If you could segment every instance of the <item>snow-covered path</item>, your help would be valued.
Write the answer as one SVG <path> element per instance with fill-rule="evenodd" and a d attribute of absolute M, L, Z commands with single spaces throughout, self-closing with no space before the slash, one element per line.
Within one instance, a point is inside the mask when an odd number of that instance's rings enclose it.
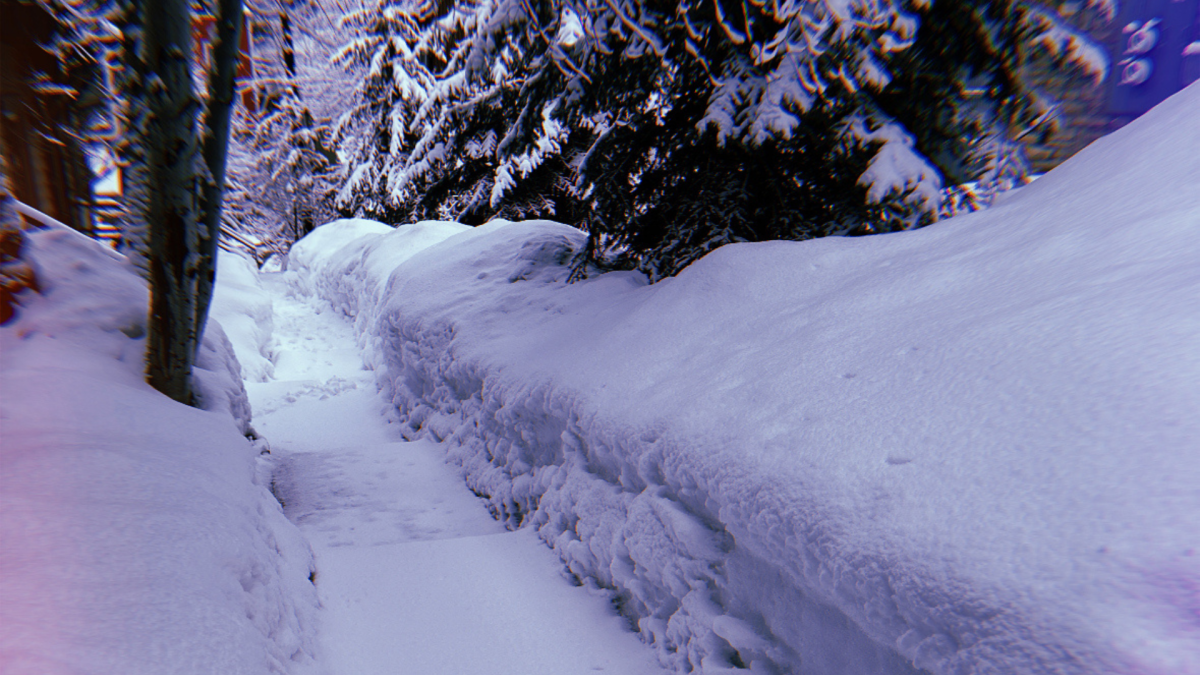
<path fill-rule="evenodd" d="M 388 421 L 387 404 L 376 394 L 371 371 L 364 370 L 350 324 L 321 301 L 294 297 L 281 275 L 262 278 L 274 301 L 277 354 L 274 382 L 247 383 L 257 430 L 267 439 L 278 462 L 274 490 L 285 503 L 285 511 L 311 542 L 317 567 L 315 580 L 323 607 L 322 638 L 324 664 L 332 675 L 412 674 L 567 675 L 604 672 L 637 675 L 663 673 L 652 654 L 599 594 L 570 584 L 557 557 L 529 530 L 507 532 L 465 486 L 456 471 L 443 462 L 444 451 L 430 441 L 404 442 Z"/>

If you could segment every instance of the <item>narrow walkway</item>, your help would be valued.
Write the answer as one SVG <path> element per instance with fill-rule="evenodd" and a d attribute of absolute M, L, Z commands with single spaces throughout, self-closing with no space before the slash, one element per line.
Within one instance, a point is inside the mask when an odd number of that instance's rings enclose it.
<path fill-rule="evenodd" d="M 445 465 L 441 448 L 430 442 L 403 442 L 389 421 L 387 405 L 375 391 L 373 373 L 364 370 L 350 324 L 321 301 L 293 297 L 281 275 L 263 278 L 273 297 L 278 355 L 275 381 L 248 385 L 257 430 L 268 439 L 281 464 L 275 480 L 287 514 L 311 542 L 317 565 L 316 585 L 323 607 L 322 654 L 331 675 L 573 675 L 577 674 L 662 675 L 653 654 L 612 610 L 606 599 L 569 583 L 556 556 L 529 530 L 509 532 L 495 522 L 452 467 Z"/>

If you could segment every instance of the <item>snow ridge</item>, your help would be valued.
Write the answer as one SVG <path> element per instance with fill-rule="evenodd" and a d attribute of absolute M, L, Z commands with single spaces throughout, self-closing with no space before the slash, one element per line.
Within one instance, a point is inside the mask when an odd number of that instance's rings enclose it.
<path fill-rule="evenodd" d="M 898 654 L 873 640 L 809 593 L 831 577 L 847 577 L 821 556 L 820 530 L 804 533 L 798 523 L 770 522 L 769 537 L 787 545 L 764 549 L 761 557 L 746 545 L 758 527 L 753 515 L 787 513 L 756 501 L 753 495 L 727 494 L 721 485 L 745 485 L 734 475 L 697 473 L 679 439 L 655 429 L 640 429 L 600 413 L 580 392 L 547 379 L 524 380 L 505 376 L 487 362 L 458 357 L 454 324 L 407 313 L 395 303 L 381 314 L 379 326 L 385 386 L 414 435 L 450 441 L 450 459 L 462 467 L 470 488 L 488 497 L 495 515 L 510 527 L 535 526 L 543 540 L 557 552 L 580 582 L 612 590 L 616 604 L 660 654 L 660 660 L 680 672 L 723 672 L 736 666 L 756 672 L 799 672 L 802 661 L 809 672 L 897 673 L 916 672 Z M 502 260 L 497 270 L 482 273 L 505 282 L 563 283 L 569 271 L 565 264 L 584 246 L 584 235 L 553 223 L 494 223 L 472 233 L 487 241 L 486 230 L 521 230 L 501 243 L 492 239 L 485 250 Z M 776 636 L 769 626 L 795 626 L 803 619 L 806 635 Z M 771 562 L 791 557 L 803 562 L 799 569 L 780 570 Z M 880 597 L 855 597 L 854 604 L 878 604 Z"/>
<path fill-rule="evenodd" d="M 1188 459 L 1200 434 L 1200 362 L 1196 361 L 1200 199 L 1200 125 L 1193 113 L 1200 89 L 1196 84 L 996 207 L 916 231 L 868 238 L 729 245 L 713 252 L 674 278 L 648 287 L 638 274 L 615 272 L 567 286 L 569 265 L 585 235 L 556 223 L 495 221 L 426 246 L 391 268 L 369 254 L 371 239 L 338 238 L 339 223 L 292 254 L 317 292 L 353 295 L 348 267 L 375 270 L 360 277 L 381 294 L 355 308 L 369 358 L 411 436 L 444 440 L 471 485 L 511 527 L 534 527 L 582 582 L 606 588 L 665 662 L 681 672 L 932 673 L 1200 674 L 1200 624 L 1195 617 L 1200 467 Z M 329 264 L 340 253 L 314 251 L 341 241 L 360 251 Z"/>
<path fill-rule="evenodd" d="M 194 373 L 205 410 L 175 403 L 143 382 L 147 286 L 126 258 L 71 231 L 49 230 L 29 234 L 29 257 L 37 269 L 42 293 L 23 295 L 17 318 L 0 329 L 0 421 L 0 627 L 0 671 L 107 675 L 318 674 L 315 633 L 317 605 L 308 546 L 269 491 L 269 472 L 257 445 L 246 439 L 250 412 L 237 358 L 219 322 L 210 321 Z"/>
<path fill-rule="evenodd" d="M 347 236 L 363 221 L 339 221 L 326 227 L 323 239 L 298 243 L 291 259 L 303 286 L 311 288 L 356 319 L 381 382 L 413 437 L 450 440 L 450 459 L 463 468 L 469 487 L 488 498 L 495 515 L 510 527 L 533 526 L 581 582 L 611 590 L 615 602 L 660 653 L 660 659 L 680 672 L 719 672 L 738 665 L 756 672 L 791 672 L 803 661 L 793 646 L 804 644 L 803 663 L 814 672 L 896 673 L 915 672 L 896 652 L 874 642 L 839 614 L 811 598 L 783 571 L 739 545 L 723 523 L 736 513 L 717 488 L 728 476 L 697 476 L 674 440 L 653 430 L 632 431 L 622 420 L 603 417 L 572 389 L 543 378 L 507 378 L 484 360 L 460 357 L 454 322 L 404 308 L 400 298 L 430 297 L 421 286 L 432 279 L 398 265 L 383 302 L 366 303 L 352 298 L 373 298 L 383 273 L 371 278 L 354 272 L 370 267 L 387 238 L 399 239 L 412 225 L 381 235 Z M 515 292 L 499 300 L 500 312 L 523 310 L 529 285 L 560 288 L 569 273 L 568 263 L 585 242 L 584 234 L 556 223 L 494 221 L 413 256 L 428 260 L 448 254 L 474 271 L 475 281 L 511 287 Z M 835 573 L 810 553 L 801 574 L 817 578 Z M 804 617 L 805 636 L 776 636 L 767 625 L 795 626 Z M 537 297 L 551 315 L 565 311 L 557 302 Z M 347 243 L 341 250 L 327 248 L 340 229 Z M 487 295 L 462 291 L 453 294 L 468 303 Z M 316 250 L 325 251 L 319 263 L 306 264 Z"/>

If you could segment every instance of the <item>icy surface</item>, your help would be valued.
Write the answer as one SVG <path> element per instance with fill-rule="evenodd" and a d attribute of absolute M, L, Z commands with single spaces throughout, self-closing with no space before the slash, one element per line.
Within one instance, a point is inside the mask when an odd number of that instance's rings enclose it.
<path fill-rule="evenodd" d="M 544 547 L 532 531 L 506 532 L 445 461 L 446 451 L 428 440 L 404 442 L 360 357 L 353 326 L 327 303 L 294 291 L 305 284 L 296 274 L 266 275 L 266 289 L 274 295 L 277 360 L 274 381 L 248 384 L 256 412 L 255 425 L 270 443 L 274 460 L 273 486 L 288 515 L 311 541 L 315 556 L 315 581 L 321 602 L 321 644 L 328 672 L 361 675 L 487 673 L 491 675 L 591 675 L 599 671 L 627 675 L 663 675 L 653 655 L 615 612 L 606 595 L 571 585 L 553 553 Z M 349 247 L 356 252 L 386 250 L 407 241 L 400 257 L 438 240 L 437 225 L 381 234 L 375 246 Z M 372 260 L 358 255 L 344 258 L 336 273 Z"/>
<path fill-rule="evenodd" d="M 337 257 L 337 243 L 361 252 L 367 241 L 322 228 L 293 249 L 292 259 L 319 293 L 340 284 L 333 301 L 387 286 L 383 300 L 350 308 L 410 438 L 447 439 L 469 482 L 511 526 L 534 527 L 581 578 L 613 590 L 623 610 L 679 671 L 749 667 L 753 672 L 855 673 L 1200 674 L 1200 463 L 1194 460 L 1200 432 L 1200 119 L 1200 84 L 1192 86 L 997 206 L 916 231 L 871 237 L 728 245 L 653 287 L 631 273 L 610 273 L 570 286 L 564 280 L 584 235 L 559 224 L 495 222 L 445 239 L 393 267 L 380 264 L 350 286 L 338 266 L 307 262 Z"/>
<path fill-rule="evenodd" d="M 45 231 L 29 237 L 44 294 L 24 296 L 19 318 L 0 332 L 0 672 L 134 675 L 310 673 L 314 665 L 316 594 L 308 578 L 311 558 L 306 544 L 264 485 L 255 484 L 258 449 L 243 437 L 229 412 L 246 402 L 237 364 L 219 326 L 214 324 L 205 343 L 200 376 L 214 413 L 174 403 L 149 387 L 142 377 L 147 298 L 145 285 L 119 255 L 70 231 Z"/>

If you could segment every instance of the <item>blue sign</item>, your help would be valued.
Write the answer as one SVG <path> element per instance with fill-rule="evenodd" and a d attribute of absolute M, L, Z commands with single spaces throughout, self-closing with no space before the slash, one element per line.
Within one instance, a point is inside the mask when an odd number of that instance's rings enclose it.
<path fill-rule="evenodd" d="M 1116 20 L 1121 32 L 1113 47 L 1109 84 L 1110 90 L 1109 112 L 1114 115 L 1140 115 L 1200 77 L 1200 0 L 1127 0 L 1121 4 Z"/>

